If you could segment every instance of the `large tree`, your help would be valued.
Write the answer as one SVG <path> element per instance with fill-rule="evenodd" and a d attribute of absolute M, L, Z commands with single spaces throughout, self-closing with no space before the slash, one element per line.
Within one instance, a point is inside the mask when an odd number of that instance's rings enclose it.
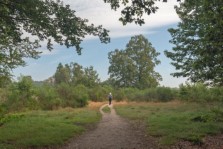
<path fill-rule="evenodd" d="M 132 37 L 127 45 L 125 50 L 120 50 L 116 49 L 116 50 L 109 53 L 109 60 L 110 64 L 109 69 L 110 78 L 115 81 L 115 84 L 119 87 L 136 87 L 141 89 L 150 87 L 154 87 L 158 85 L 158 81 L 162 79 L 159 73 L 155 72 L 154 70 L 155 66 L 159 64 L 161 62 L 156 58 L 159 54 L 152 46 L 152 44 L 142 35 L 137 35 L 139 36 L 134 36 Z"/>
<path fill-rule="evenodd" d="M 201 82 L 210 84 L 223 86 L 223 22 L 223 5 L 222 0 L 215 0 L 211 1 L 207 0 L 185 0 L 184 3 L 181 3 L 180 7 L 176 7 L 176 11 L 181 19 L 181 21 L 176 29 L 171 28 L 169 31 L 172 37 L 171 43 L 175 45 L 171 51 L 165 51 L 166 56 L 172 59 L 172 63 L 178 71 L 172 74 L 173 76 L 178 77 L 180 76 L 187 77 L 193 82 Z"/>
<path fill-rule="evenodd" d="M 69 5 L 63 5 L 62 1 L 46 0 L 0 0 L 0 75 L 6 76 L 10 74 L 10 70 L 19 66 L 20 65 L 25 65 L 23 58 L 28 57 L 34 58 L 38 58 L 39 53 L 36 49 L 40 46 L 39 42 L 46 40 L 48 49 L 52 51 L 52 41 L 53 41 L 61 45 L 65 45 L 68 48 L 74 46 L 80 55 L 81 49 L 80 44 L 84 37 L 89 34 L 91 35 L 98 36 L 103 43 L 109 42 L 108 31 L 100 26 L 88 25 L 87 20 L 76 16 L 75 11 L 70 9 Z M 36 41 L 29 39 L 30 35 L 35 36 Z"/>
<path fill-rule="evenodd" d="M 98 36 L 103 44 L 111 41 L 108 35 L 108 31 L 101 26 L 88 25 L 88 20 L 76 16 L 75 11 L 70 9 L 69 5 L 64 5 L 62 1 L 58 0 L 0 0 L 0 76 L 8 76 L 11 74 L 11 70 L 19 66 L 24 66 L 25 62 L 23 58 L 29 57 L 30 58 L 38 58 L 40 53 L 36 49 L 40 47 L 40 41 L 47 41 L 47 48 L 51 51 L 53 47 L 52 43 L 55 42 L 61 45 L 64 45 L 68 48 L 74 46 L 79 55 L 81 50 L 80 44 L 86 35 L 91 35 Z M 154 5 L 156 0 L 102 0 L 105 2 L 110 4 L 112 9 L 116 10 L 118 8 L 122 5 L 124 5 L 122 12 L 121 10 L 122 17 L 119 19 L 124 25 L 128 23 L 134 22 L 137 24 L 141 25 L 145 23 L 143 19 L 143 14 L 155 13 L 158 8 Z M 30 35 L 35 37 L 36 40 L 30 39 Z M 165 2 L 168 0 L 162 0 Z"/>

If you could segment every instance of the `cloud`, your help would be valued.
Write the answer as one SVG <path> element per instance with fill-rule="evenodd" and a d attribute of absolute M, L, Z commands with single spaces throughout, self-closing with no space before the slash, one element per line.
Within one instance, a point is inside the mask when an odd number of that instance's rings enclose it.
<path fill-rule="evenodd" d="M 110 37 L 115 38 L 135 35 L 136 34 L 148 34 L 152 33 L 154 28 L 176 23 L 180 21 L 180 20 L 175 11 L 174 8 L 175 5 L 179 5 L 179 3 L 175 1 L 170 1 L 166 3 L 160 2 L 156 2 L 156 4 L 159 8 L 157 12 L 154 14 L 149 15 L 145 15 L 144 18 L 146 23 L 142 26 L 136 25 L 134 23 L 123 26 L 121 22 L 119 21 L 118 20 L 121 15 L 120 11 L 122 10 L 120 9 L 116 10 L 118 11 L 111 10 L 110 5 L 103 2 L 103 0 L 74 0 L 76 1 L 70 0 L 64 0 L 64 3 L 70 5 L 72 9 L 76 11 L 76 15 L 89 20 L 89 23 L 92 23 L 96 25 L 103 25 L 103 27 L 109 30 L 110 30 Z M 87 39 L 97 38 L 95 37 L 87 36 Z"/>

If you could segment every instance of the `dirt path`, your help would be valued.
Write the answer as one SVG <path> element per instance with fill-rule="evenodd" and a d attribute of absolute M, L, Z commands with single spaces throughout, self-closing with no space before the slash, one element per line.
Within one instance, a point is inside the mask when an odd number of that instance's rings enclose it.
<path fill-rule="evenodd" d="M 84 134 L 78 138 L 67 145 L 66 149 L 151 149 L 155 149 L 154 144 L 152 144 L 148 141 L 147 140 L 143 132 L 142 131 L 137 130 L 132 127 L 126 120 L 117 115 L 113 107 L 114 106 L 109 106 L 111 110 L 111 113 L 105 113 L 101 110 L 108 104 L 104 104 L 100 109 L 101 114 L 102 112 L 102 119 L 100 123 L 98 124 L 97 128 Z"/>

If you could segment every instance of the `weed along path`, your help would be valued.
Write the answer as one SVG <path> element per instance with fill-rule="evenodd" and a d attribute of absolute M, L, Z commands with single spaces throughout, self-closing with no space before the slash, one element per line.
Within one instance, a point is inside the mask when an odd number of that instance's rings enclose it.
<path fill-rule="evenodd" d="M 102 118 L 101 122 L 97 125 L 96 129 L 87 132 L 71 142 L 64 148 L 69 149 L 120 149 L 152 149 L 156 148 L 151 142 L 147 141 L 145 135 L 140 131 L 136 129 L 135 130 L 129 122 L 117 115 L 112 105 L 110 106 L 109 107 L 111 112 L 107 113 L 104 113 L 102 109 L 107 106 L 108 106 L 108 104 L 104 104 L 106 105 L 101 106 L 100 111 L 102 114 Z"/>

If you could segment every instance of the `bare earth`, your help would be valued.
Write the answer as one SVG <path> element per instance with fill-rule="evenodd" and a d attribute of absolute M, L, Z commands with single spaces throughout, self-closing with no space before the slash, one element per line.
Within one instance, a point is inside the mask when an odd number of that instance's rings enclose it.
<path fill-rule="evenodd" d="M 111 113 L 105 113 L 101 110 L 108 104 L 104 104 L 100 109 L 101 114 L 102 112 L 102 119 L 100 123 L 98 124 L 97 128 L 84 134 L 71 142 L 64 148 L 69 149 L 154 149 L 159 148 L 154 144 L 156 143 L 151 143 L 151 140 L 149 141 L 146 140 L 148 139 L 142 131 L 136 129 L 128 122 L 124 119 L 117 115 L 113 107 L 109 106 L 111 110 Z"/>
<path fill-rule="evenodd" d="M 124 119 L 117 115 L 113 107 L 114 106 L 109 106 L 111 110 L 111 113 L 105 113 L 101 110 L 108 104 L 104 104 L 100 109 L 101 114 L 102 112 L 102 119 L 97 126 L 96 129 L 87 132 L 77 138 L 72 139 L 65 147 L 62 147 L 62 149 L 223 149 L 223 136 L 222 134 L 215 136 L 208 136 L 204 138 L 204 144 L 200 145 L 195 145 L 190 142 L 186 141 L 180 141 L 174 145 L 170 146 L 165 146 L 159 145 L 159 138 L 155 138 L 145 134 L 145 126 L 143 126 L 141 122 L 135 122 L 133 123 Z"/>

